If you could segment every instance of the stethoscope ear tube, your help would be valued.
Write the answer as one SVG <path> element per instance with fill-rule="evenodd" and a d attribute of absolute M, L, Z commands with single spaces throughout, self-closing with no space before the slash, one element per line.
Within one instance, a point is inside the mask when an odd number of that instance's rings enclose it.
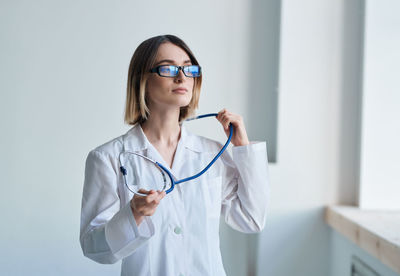
<path fill-rule="evenodd" d="M 196 178 L 200 176 L 206 172 L 215 162 L 225 150 L 229 144 L 231 140 L 233 133 L 233 126 L 230 122 L 229 126 L 230 130 L 230 133 L 226 143 L 225 144 L 219 152 L 210 162 L 204 169 L 195 175 L 176 181 L 175 184 L 179 184 Z M 213 116 L 217 116 L 219 114 L 215 113 L 210 113 L 212 114 L 207 114 L 201 115 L 191 119 L 187 119 L 190 120 L 196 119 Z"/>
<path fill-rule="evenodd" d="M 229 127 L 230 131 L 229 136 L 226 143 L 225 144 L 219 152 L 210 162 L 204 169 L 195 175 L 179 180 L 175 181 L 172 175 L 169 170 L 162 165 L 160 163 L 156 162 L 159 167 L 165 171 L 168 175 L 171 181 L 171 186 L 167 191 L 166 189 L 166 194 L 170 193 L 174 188 L 176 184 L 178 184 L 195 179 L 196 178 L 197 178 L 206 172 L 215 162 L 222 154 L 226 149 L 230 142 L 233 135 L 233 126 L 230 122 Z M 191 120 L 198 119 L 206 117 L 216 116 L 219 114 L 215 113 L 210 113 L 212 114 L 206 114 L 198 116 L 194 118 L 188 119 L 186 120 Z"/>
<path fill-rule="evenodd" d="M 216 161 L 222 154 L 226 149 L 230 142 L 233 135 L 233 126 L 230 122 L 229 127 L 230 131 L 229 136 L 226 142 L 222 148 L 218 153 L 209 163 L 205 168 L 198 173 L 192 176 L 179 180 L 175 181 L 173 177 L 171 172 L 164 166 L 158 162 L 152 160 L 147 157 L 143 156 L 142 157 L 147 159 L 157 164 L 162 170 L 166 172 L 171 182 L 171 187 L 165 191 L 168 195 L 174 188 L 176 184 L 178 184 L 192 180 L 199 177 L 207 171 Z M 140 155 L 136 153 L 130 152 L 125 152 L 124 144 L 122 141 L 123 147 L 123 152 L 120 153 L 118 158 L 120 165 L 120 170 L 123 176 L 125 183 L 129 190 L 136 194 L 143 195 L 131 190 L 128 185 L 126 181 L 127 169 L 122 165 L 121 158 L 122 153 L 128 153 Z M 185 120 L 188 121 L 208 117 L 217 116 L 217 113 L 206 114 L 200 115 L 196 117 Z"/>
<path fill-rule="evenodd" d="M 174 188 L 175 186 L 175 182 L 173 177 L 169 170 L 163 166 L 163 165 L 158 162 L 155 163 L 161 168 L 161 169 L 165 171 L 170 179 L 171 183 L 171 187 L 167 190 L 165 191 L 166 193 L 167 194 L 171 192 Z"/>

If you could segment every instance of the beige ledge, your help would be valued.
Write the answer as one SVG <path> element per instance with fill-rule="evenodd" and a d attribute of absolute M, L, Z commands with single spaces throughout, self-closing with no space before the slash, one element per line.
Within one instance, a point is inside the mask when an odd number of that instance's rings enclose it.
<path fill-rule="evenodd" d="M 356 244 L 361 248 L 365 250 L 398 273 L 400 273 L 400 211 L 384 211 L 362 210 L 357 207 L 343 206 L 330 206 L 326 208 L 325 217 L 326 222 L 333 228 Z"/>

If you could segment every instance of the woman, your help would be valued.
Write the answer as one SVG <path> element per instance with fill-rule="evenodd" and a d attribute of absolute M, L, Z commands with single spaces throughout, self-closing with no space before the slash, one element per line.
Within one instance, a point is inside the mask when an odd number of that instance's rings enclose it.
<path fill-rule="evenodd" d="M 209 170 L 199 178 L 177 185 L 171 193 L 152 190 L 143 192 L 143 196 L 135 195 L 128 190 L 124 183 L 123 176 L 119 169 L 118 156 L 124 150 L 138 153 L 151 158 L 170 168 L 173 175 L 178 179 L 195 174 L 207 164 L 221 148 L 221 144 L 206 138 L 190 134 L 180 122 L 193 114 L 198 104 L 202 78 L 199 64 L 187 45 L 176 36 L 166 35 L 151 38 L 141 43 L 134 53 L 129 67 L 125 121 L 133 126 L 127 133 L 91 151 L 87 157 L 82 204 L 80 240 L 84 255 L 100 263 L 114 263 L 122 259 L 122 275 L 225 275 L 219 247 L 219 227 L 220 215 L 234 229 L 248 233 L 260 232 L 264 227 L 267 201 L 268 180 L 266 142 L 249 143 L 242 117 L 223 109 L 216 117 L 228 135 L 230 122 L 234 127 L 232 157 L 226 151 Z"/>

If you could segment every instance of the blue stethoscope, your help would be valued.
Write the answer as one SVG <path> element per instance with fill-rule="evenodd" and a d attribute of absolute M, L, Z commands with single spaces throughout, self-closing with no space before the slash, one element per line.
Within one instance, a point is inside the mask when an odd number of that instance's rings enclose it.
<path fill-rule="evenodd" d="M 216 161 L 226 149 L 230 142 L 233 134 L 233 125 L 229 124 L 230 131 L 229 136 L 226 142 L 222 148 L 214 158 L 210 162 L 205 168 L 198 173 L 192 176 L 182 179 L 178 180 L 174 180 L 171 172 L 164 166 L 158 162 L 144 156 L 140 156 L 154 163 L 162 170 L 166 173 L 169 179 L 171 184 L 170 188 L 166 190 L 167 194 L 174 190 L 175 185 L 195 179 L 199 177 L 207 171 Z M 131 189 L 127 183 L 126 178 L 127 172 L 126 168 L 122 165 L 120 157 L 121 157 L 122 152 L 119 157 L 120 165 L 120 170 L 124 177 L 125 183 L 128 189 L 136 194 L 145 195 Z M 208 117 L 215 117 L 219 114 L 215 113 L 208 113 L 210 114 L 205 114 L 195 117 L 184 120 L 189 121 L 203 118 Z M 135 152 L 131 154 L 136 154 Z"/>

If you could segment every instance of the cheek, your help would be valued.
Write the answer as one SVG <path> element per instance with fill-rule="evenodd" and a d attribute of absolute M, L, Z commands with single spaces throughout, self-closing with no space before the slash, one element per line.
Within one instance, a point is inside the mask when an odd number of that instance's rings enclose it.
<path fill-rule="evenodd" d="M 192 79 L 189 85 L 187 86 L 191 88 L 190 93 L 190 98 L 194 97 L 193 96 L 194 86 L 195 83 L 193 79 Z"/>
<path fill-rule="evenodd" d="M 148 91 L 150 91 L 155 90 L 153 91 L 162 90 L 164 86 L 165 88 L 165 80 L 162 78 L 150 78 L 147 83 L 147 87 Z"/>
<path fill-rule="evenodd" d="M 187 97 L 186 100 L 186 105 L 189 105 L 193 97 L 193 90 L 189 92 Z"/>

